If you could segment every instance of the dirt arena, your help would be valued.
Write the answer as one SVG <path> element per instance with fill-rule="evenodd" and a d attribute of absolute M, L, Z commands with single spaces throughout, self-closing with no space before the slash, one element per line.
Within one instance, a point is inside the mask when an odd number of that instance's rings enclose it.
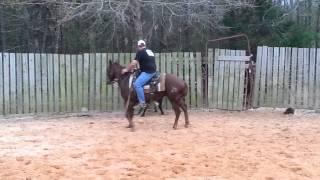
<path fill-rule="evenodd" d="M 292 116 L 286 116 L 278 112 L 264 111 L 230 112 L 215 111 L 211 112 L 190 112 L 191 127 L 187 129 L 183 128 L 184 121 L 180 119 L 178 130 L 172 130 L 173 120 L 173 112 L 168 112 L 163 116 L 149 112 L 144 118 L 136 117 L 136 132 L 131 132 L 124 127 L 128 124 L 121 114 L 96 114 L 90 117 L 45 117 L 17 119 L 13 118 L 0 120 L 0 180 L 17 179 L 22 180 L 41 179 L 84 179 L 140 179 L 151 180 L 156 179 L 181 180 L 192 179 L 199 180 L 250 179 L 255 180 L 320 179 L 320 115 L 303 113 Z"/>

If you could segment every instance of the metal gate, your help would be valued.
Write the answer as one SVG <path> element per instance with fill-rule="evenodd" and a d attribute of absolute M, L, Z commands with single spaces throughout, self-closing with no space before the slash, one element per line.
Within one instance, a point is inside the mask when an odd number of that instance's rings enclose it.
<path fill-rule="evenodd" d="M 208 85 L 207 83 L 208 90 L 207 94 L 208 102 L 208 107 L 213 109 L 234 110 L 243 110 L 247 109 L 248 95 L 248 81 L 249 77 L 247 72 L 248 72 L 250 57 L 245 55 L 247 53 L 243 50 L 214 49 L 208 49 Z"/>

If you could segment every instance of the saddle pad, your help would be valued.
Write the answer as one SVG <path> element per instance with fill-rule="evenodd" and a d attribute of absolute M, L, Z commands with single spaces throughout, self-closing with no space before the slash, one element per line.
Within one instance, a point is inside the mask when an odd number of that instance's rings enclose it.
<path fill-rule="evenodd" d="M 166 74 L 165 73 L 161 73 L 160 76 L 160 80 L 158 84 L 157 85 L 157 91 L 165 91 L 165 78 Z M 133 74 L 131 74 L 129 80 L 129 87 L 130 89 L 132 84 L 133 78 Z M 145 85 L 144 88 L 146 90 L 150 89 L 150 85 Z"/>

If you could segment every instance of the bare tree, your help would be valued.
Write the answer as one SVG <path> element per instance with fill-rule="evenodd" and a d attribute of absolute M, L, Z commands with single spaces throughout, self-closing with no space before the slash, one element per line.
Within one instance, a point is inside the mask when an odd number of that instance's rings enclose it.
<path fill-rule="evenodd" d="M 80 0 L 3 0 L 0 5 L 6 7 L 28 9 L 24 11 L 29 15 L 41 10 L 37 16 L 26 21 L 27 16 L 23 15 L 17 16 L 20 21 L 29 22 L 28 27 L 31 28 L 33 33 L 36 32 L 37 37 L 30 36 L 36 49 L 41 49 L 43 52 L 46 46 L 58 52 L 65 40 L 64 33 L 72 27 L 75 28 L 80 24 L 82 32 L 87 37 L 89 44 L 93 49 L 98 40 L 119 48 L 132 44 L 136 40 L 142 38 L 148 41 L 156 41 L 163 48 L 171 47 L 173 46 L 178 47 L 177 42 L 179 43 L 181 50 L 187 43 L 192 44 L 191 40 L 195 36 L 200 36 L 200 40 L 206 39 L 208 34 L 203 32 L 218 30 L 226 28 L 219 24 L 225 12 L 231 9 L 251 6 L 251 0 Z M 55 22 L 49 23 L 45 22 L 52 19 Z M 37 22 L 32 20 L 37 18 Z M 51 36 L 54 37 L 52 41 Z"/>

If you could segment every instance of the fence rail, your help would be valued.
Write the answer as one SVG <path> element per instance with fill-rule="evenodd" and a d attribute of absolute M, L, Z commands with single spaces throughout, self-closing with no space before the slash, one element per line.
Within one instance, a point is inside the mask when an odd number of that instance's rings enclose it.
<path fill-rule="evenodd" d="M 106 111 L 118 111 L 122 109 L 124 104 L 119 94 L 119 90 L 117 85 L 107 85 L 107 68 L 108 60 L 113 60 L 118 62 L 123 65 L 129 63 L 134 57 L 135 53 L 101 53 L 69 54 L 44 54 L 22 53 L 0 53 L 0 114 L 4 115 L 13 114 L 43 113 L 52 112 L 77 112 L 84 108 L 89 110 Z M 158 71 L 175 74 L 185 80 L 189 86 L 189 93 L 187 99 L 188 104 L 192 108 L 201 108 L 203 99 L 201 76 L 201 54 L 198 52 L 173 52 L 171 53 L 156 53 Z M 164 108 L 170 108 L 170 104 L 165 99 Z"/>

